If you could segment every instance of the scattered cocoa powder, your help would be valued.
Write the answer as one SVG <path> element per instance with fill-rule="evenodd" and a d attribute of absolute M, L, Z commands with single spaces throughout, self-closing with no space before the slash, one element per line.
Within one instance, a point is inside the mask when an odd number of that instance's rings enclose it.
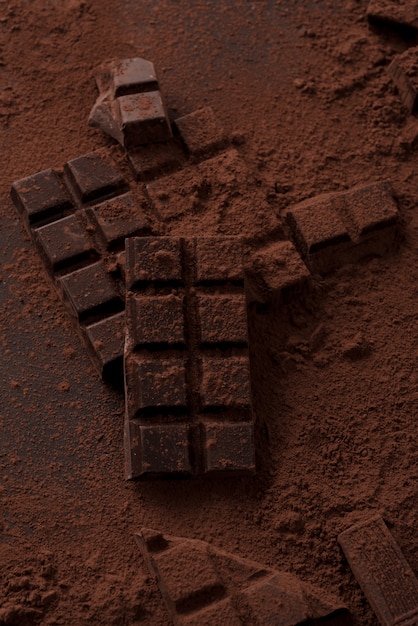
<path fill-rule="evenodd" d="M 408 44 L 398 34 L 369 28 L 366 17 L 367 0 L 347 0 L 344 4 L 320 0 L 200 2 L 93 0 L 7 0 L 0 4 L 1 251 L 0 322 L 2 389 L 0 412 L 0 625 L 171 624 L 154 578 L 149 573 L 132 536 L 144 525 L 169 534 L 205 540 L 222 549 L 292 573 L 342 599 L 352 611 L 357 626 L 378 625 L 336 542 L 338 533 L 374 511 L 383 515 L 412 569 L 418 573 L 416 468 L 418 353 L 417 317 L 418 177 L 416 142 L 403 140 L 410 119 L 385 68 Z M 122 148 L 86 123 L 97 94 L 94 78 L 96 67 L 108 59 L 142 56 L 154 62 L 172 120 L 208 105 L 214 110 L 250 176 L 253 193 L 248 196 L 230 173 L 216 202 L 208 201 L 211 180 L 197 178 L 186 204 L 196 210 L 162 224 L 155 219 L 156 232 L 175 235 L 230 233 L 268 239 L 287 237 L 283 217 L 288 206 L 307 198 L 386 178 L 392 181 L 403 220 L 402 237 L 394 254 L 345 266 L 326 277 L 315 277 L 312 292 L 279 308 L 251 305 L 249 319 L 254 406 L 257 416 L 257 476 L 253 479 L 174 481 L 134 484 L 123 481 L 123 397 L 100 381 L 8 199 L 11 182 L 50 167 L 59 168 L 68 160 L 96 149 L 127 175 L 130 169 Z"/>

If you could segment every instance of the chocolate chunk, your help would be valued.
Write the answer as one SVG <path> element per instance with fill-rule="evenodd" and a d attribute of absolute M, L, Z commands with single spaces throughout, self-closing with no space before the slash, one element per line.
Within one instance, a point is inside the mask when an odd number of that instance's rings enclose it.
<path fill-rule="evenodd" d="M 207 155 L 220 149 L 226 145 L 226 136 L 213 111 L 209 106 L 192 113 L 176 119 L 175 124 L 187 149 L 192 156 L 198 156 Z"/>
<path fill-rule="evenodd" d="M 302 202 L 289 209 L 286 216 L 296 246 L 310 269 L 324 273 L 346 263 L 353 263 L 366 256 L 386 254 L 392 248 L 395 241 L 398 221 L 398 211 L 389 182 L 378 182 L 370 185 L 357 186 L 348 191 L 321 195 Z"/>
<path fill-rule="evenodd" d="M 128 148 L 133 146 L 155 142 L 166 141 L 170 139 L 172 135 L 170 123 L 168 118 L 160 91 L 151 91 L 153 92 L 142 93 L 123 96 L 117 99 L 121 124 L 121 128 L 124 136 L 124 146 Z"/>
<path fill-rule="evenodd" d="M 373 517 L 348 529 L 339 535 L 338 540 L 353 572 L 378 618 L 382 626 L 394 626 L 398 624 L 413 625 L 418 623 L 418 580 L 405 559 L 400 549 L 381 517 Z"/>
<path fill-rule="evenodd" d="M 328 595 L 324 590 L 303 582 L 293 575 L 283 571 L 266 567 L 258 563 L 221 550 L 211 544 L 202 541 L 166 535 L 151 529 L 143 529 L 135 536 L 150 572 L 157 580 L 172 622 L 181 626 L 238 626 L 242 624 L 250 624 L 255 626 L 274 625 L 299 626 L 350 626 L 352 622 L 349 611 L 338 598 Z"/>
<path fill-rule="evenodd" d="M 109 164 L 94 153 L 92 153 L 74 159 L 68 162 L 65 167 L 66 172 L 82 202 L 89 202 L 102 197 L 113 195 L 127 187 L 126 184 L 120 173 Z"/>
<path fill-rule="evenodd" d="M 37 225 L 63 216 L 65 210 L 71 209 L 73 205 L 58 176 L 52 169 L 48 169 L 13 183 L 11 190 L 11 196 L 15 205 L 27 226 Z"/>
<path fill-rule="evenodd" d="M 128 478 L 163 476 L 169 472 L 164 458 L 158 466 L 158 452 L 153 449 L 152 472 L 143 461 L 147 454 L 147 442 L 140 440 L 143 426 L 170 424 L 187 426 L 190 468 L 186 471 L 194 475 L 207 472 L 232 473 L 254 473 L 253 419 L 251 405 L 246 309 L 241 265 L 242 239 L 230 237 L 183 239 L 172 237 L 145 237 L 128 239 L 126 244 L 127 316 L 127 335 L 125 345 L 125 394 L 126 400 L 125 449 Z M 219 446 L 209 459 L 207 453 L 207 441 L 201 434 L 201 423 L 214 424 L 219 433 Z M 230 448 L 234 431 L 237 436 Z"/>
<path fill-rule="evenodd" d="M 76 316 L 81 320 L 91 316 L 102 315 L 106 312 L 115 312 L 123 308 L 123 303 L 115 286 L 103 267 L 102 262 L 97 262 L 86 267 L 70 273 L 58 279 L 58 284 L 62 288 L 65 299 L 69 304 Z"/>
<path fill-rule="evenodd" d="M 85 228 L 81 226 L 75 215 L 70 215 L 34 230 L 34 233 L 44 254 L 43 255 L 49 269 L 53 271 L 60 269 L 64 266 L 68 267 L 72 266 L 84 258 L 93 257 L 94 248 Z"/>
<path fill-rule="evenodd" d="M 185 163 L 185 155 L 178 141 L 174 139 L 169 141 L 139 146 L 129 150 L 128 159 L 136 179 L 142 181 L 147 182 L 156 178 L 167 174 L 180 168 Z"/>
<path fill-rule="evenodd" d="M 134 235 L 150 233 L 150 223 L 142 207 L 130 192 L 125 194 L 115 197 L 91 208 L 87 209 L 87 214 L 92 218 L 105 242 L 108 247 L 125 239 Z"/>
<path fill-rule="evenodd" d="M 125 334 L 125 312 L 121 312 L 93 323 L 83 328 L 84 337 L 86 344 L 90 349 L 90 353 L 93 360 L 104 378 L 116 384 L 120 384 L 123 366 L 123 350 Z"/>

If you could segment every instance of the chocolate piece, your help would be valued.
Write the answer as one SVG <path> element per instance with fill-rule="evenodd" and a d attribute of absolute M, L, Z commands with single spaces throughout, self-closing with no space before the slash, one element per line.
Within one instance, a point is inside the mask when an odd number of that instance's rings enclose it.
<path fill-rule="evenodd" d="M 320 273 L 325 273 L 346 263 L 353 263 L 366 256 L 375 255 L 382 256 L 390 250 L 395 241 L 399 217 L 390 182 L 378 182 L 369 185 L 359 186 L 347 191 L 317 196 L 296 205 L 288 210 L 286 217 L 292 233 L 295 244 L 309 268 Z"/>
<path fill-rule="evenodd" d="M 48 221 L 62 217 L 65 211 L 73 208 L 73 204 L 63 186 L 57 173 L 50 168 L 36 174 L 20 180 L 13 183 L 11 190 L 11 196 L 14 203 L 24 221 L 26 226 L 39 225 Z"/>
<path fill-rule="evenodd" d="M 256 301 L 264 304 L 274 300 L 284 301 L 296 293 L 301 294 L 310 288 L 311 280 L 311 274 L 293 245 L 290 241 L 279 241 L 251 254 L 245 264 L 246 290 L 248 301 Z"/>
<path fill-rule="evenodd" d="M 127 186 L 121 174 L 110 165 L 94 153 L 90 153 L 67 162 L 65 169 L 79 196 L 82 202 L 89 202 L 97 199 L 116 194 Z"/>
<path fill-rule="evenodd" d="M 80 320 L 97 315 L 101 316 L 106 312 L 112 312 L 123 309 L 123 303 L 113 282 L 105 270 L 101 262 L 97 262 L 84 268 L 75 271 L 58 279 L 58 285 L 62 288 L 65 300 L 68 301 L 72 311 L 76 316 Z"/>
<path fill-rule="evenodd" d="M 126 243 L 127 331 L 125 346 L 125 390 L 126 394 L 125 451 L 128 478 L 163 476 L 168 473 L 253 473 L 255 469 L 248 350 L 246 310 L 241 266 L 242 240 L 231 237 L 183 239 L 172 237 L 129 238 Z M 161 462 L 158 461 L 158 450 L 154 438 L 152 454 L 147 449 L 148 444 L 142 427 L 154 427 L 159 431 L 175 424 L 186 438 L 176 443 L 182 449 L 180 468 L 172 461 L 175 445 L 168 445 L 170 462 L 165 455 L 165 449 L 161 448 Z M 217 433 L 218 441 L 209 455 L 207 432 Z M 187 448 L 188 465 L 182 455 Z"/>
<path fill-rule="evenodd" d="M 226 137 L 224 131 L 220 126 L 213 111 L 209 106 L 192 113 L 176 119 L 175 124 L 188 151 L 193 156 L 201 156 L 209 154 L 218 150 L 226 145 Z"/>
<path fill-rule="evenodd" d="M 43 255 L 46 263 L 50 271 L 54 271 L 60 269 L 65 266 L 72 266 L 81 260 L 93 256 L 94 251 L 93 244 L 84 227 L 80 224 L 75 215 L 71 215 L 34 230 L 34 234 L 38 241 L 40 247 L 43 251 Z"/>
<path fill-rule="evenodd" d="M 65 168 L 67 175 L 62 177 L 51 169 L 14 183 L 11 194 L 19 212 L 52 278 L 60 296 L 69 310 L 75 327 L 98 370 L 107 380 L 122 383 L 124 309 L 124 239 L 134 234 L 149 233 L 149 224 L 146 215 L 146 199 L 137 188 L 135 194 L 124 193 L 128 185 L 114 168 L 96 154 L 90 154 L 71 161 Z"/>
<path fill-rule="evenodd" d="M 119 111 L 122 131 L 124 136 L 124 146 L 128 148 L 132 146 L 162 141 L 166 141 L 170 139 L 172 135 L 171 129 L 160 91 L 154 91 L 150 92 L 129 95 L 118 98 Z"/>
<path fill-rule="evenodd" d="M 396 56 L 389 65 L 387 70 L 398 90 L 400 98 L 405 106 L 411 114 L 416 114 L 418 107 L 418 47 L 413 47 Z"/>
<path fill-rule="evenodd" d="M 140 234 L 150 234 L 150 223 L 142 207 L 130 192 L 111 199 L 92 208 L 87 209 L 87 213 L 97 225 L 99 231 L 105 242 L 108 247 L 115 243 L 119 243 L 127 237 Z"/>
<path fill-rule="evenodd" d="M 143 529 L 135 536 L 150 571 L 157 580 L 172 621 L 179 626 L 233 626 L 243 624 L 262 626 L 269 624 L 292 626 L 326 625 L 331 626 L 350 626 L 352 622 L 348 609 L 337 599 L 327 594 L 321 589 L 302 582 L 292 574 L 265 567 L 260 564 L 223 551 L 206 542 L 165 535 L 150 529 Z"/>
<path fill-rule="evenodd" d="M 418 623 L 418 580 L 405 559 L 400 549 L 381 517 L 375 517 L 353 526 L 339 535 L 338 541 L 342 548 L 351 568 L 380 622 L 384 626 L 392 626 L 398 625 L 412 626 Z"/>
<path fill-rule="evenodd" d="M 100 94 L 90 114 L 89 125 L 100 128 L 128 149 L 139 145 L 169 140 L 172 136 L 171 127 L 161 93 L 158 84 L 154 64 L 140 57 L 111 62 L 100 67 L 96 79 Z"/>

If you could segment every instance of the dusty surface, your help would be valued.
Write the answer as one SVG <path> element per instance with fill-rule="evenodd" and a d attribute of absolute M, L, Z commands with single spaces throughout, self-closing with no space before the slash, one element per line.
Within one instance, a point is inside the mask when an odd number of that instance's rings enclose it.
<path fill-rule="evenodd" d="M 359 626 L 378 625 L 337 544 L 336 536 L 353 523 L 374 512 L 382 514 L 413 570 L 418 571 L 416 438 L 417 434 L 417 252 L 418 240 L 416 143 L 405 130 L 411 122 L 385 69 L 395 55 L 407 48 L 404 40 L 368 28 L 365 0 L 342 3 L 318 1 L 198 3 L 170 0 L 135 2 L 83 0 L 0 1 L 1 273 L 1 395 L 0 624 L 170 624 L 164 604 L 135 544 L 133 533 L 144 525 L 174 535 L 212 542 L 217 547 L 294 574 L 340 598 L 349 606 Z M 316 194 L 347 189 L 355 185 L 391 178 L 404 224 L 398 251 L 389 256 L 345 267 L 318 281 L 306 300 L 281 311 L 251 309 L 250 344 L 257 424 L 258 477 L 249 479 L 134 484 L 123 481 L 123 398 L 100 382 L 51 287 L 43 267 L 18 220 L 8 196 L 11 182 L 98 148 L 125 168 L 123 151 L 86 123 L 97 94 L 93 78 L 96 66 L 110 58 L 140 55 L 154 61 L 172 118 L 211 105 L 236 147 L 279 225 L 288 206 Z M 257 206 L 243 200 L 233 227 L 257 231 Z M 186 215 L 173 224 L 173 232 L 199 232 L 199 220 Z M 218 213 L 209 211 L 201 225 L 202 232 L 223 232 Z"/>

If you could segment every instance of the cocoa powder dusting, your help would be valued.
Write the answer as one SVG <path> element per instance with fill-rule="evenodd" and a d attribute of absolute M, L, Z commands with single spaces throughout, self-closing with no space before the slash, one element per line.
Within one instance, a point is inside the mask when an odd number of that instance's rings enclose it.
<path fill-rule="evenodd" d="M 417 282 L 418 278 L 417 132 L 386 67 L 412 44 L 397 31 L 367 25 L 367 0 L 348 0 L 342 3 L 319 0 L 201 2 L 109 0 L 7 0 L 0 3 L 0 133 L 1 153 L 0 206 L 1 399 L 0 416 L 0 625 L 171 625 L 171 617 L 133 537 L 144 526 L 166 534 L 209 542 L 217 548 L 289 573 L 339 599 L 350 609 L 356 626 L 377 626 L 377 619 L 358 585 L 336 540 L 347 527 L 375 513 L 382 516 L 415 574 L 418 570 L 417 436 L 418 378 Z M 390 180 L 401 218 L 396 243 L 381 255 L 367 256 L 320 275 L 314 272 L 308 287 L 281 301 L 248 304 L 252 399 L 256 416 L 256 476 L 126 483 L 123 470 L 123 394 L 100 380 L 9 198 L 12 183 L 95 150 L 129 180 L 133 178 L 124 148 L 86 122 L 98 94 L 93 75 L 102 62 L 138 56 L 153 60 L 171 121 L 210 106 L 230 140 L 229 148 L 207 159 L 188 160 L 185 166 L 156 182 L 131 184 L 135 198 L 153 198 L 155 211 L 145 210 L 153 234 L 183 237 L 242 234 L 273 283 L 285 266 L 276 263 L 277 241 L 291 239 L 286 213 L 292 206 L 317 195 L 344 192 L 358 185 Z M 125 215 L 124 205 L 107 204 L 101 217 L 119 226 Z M 305 274 L 290 254 L 289 274 Z M 206 382 L 209 389 L 222 387 L 221 373 Z"/>

